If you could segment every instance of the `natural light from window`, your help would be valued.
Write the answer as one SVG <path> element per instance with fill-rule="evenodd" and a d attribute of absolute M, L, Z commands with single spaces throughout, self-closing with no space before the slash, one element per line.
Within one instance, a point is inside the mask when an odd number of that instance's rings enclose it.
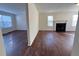
<path fill-rule="evenodd" d="M 48 26 L 53 26 L 53 16 L 48 16 Z"/>
<path fill-rule="evenodd" d="M 0 27 L 3 28 L 8 28 L 12 27 L 12 21 L 11 16 L 0 15 Z"/>
<path fill-rule="evenodd" d="M 76 26 L 77 24 L 78 15 L 73 15 L 72 26 Z"/>

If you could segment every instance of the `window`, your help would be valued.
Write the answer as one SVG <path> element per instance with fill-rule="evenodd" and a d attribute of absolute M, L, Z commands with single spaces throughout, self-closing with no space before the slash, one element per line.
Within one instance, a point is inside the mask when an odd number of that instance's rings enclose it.
<path fill-rule="evenodd" d="M 2 26 L 1 15 L 0 16 L 0 28 L 2 28 Z"/>
<path fill-rule="evenodd" d="M 0 23 L 1 27 L 2 28 L 7 28 L 12 27 L 12 21 L 11 16 L 0 15 L 0 21 L 1 25 Z"/>
<path fill-rule="evenodd" d="M 78 15 L 73 15 L 72 26 L 76 26 L 77 23 Z"/>
<path fill-rule="evenodd" d="M 48 26 L 53 26 L 53 16 L 48 16 Z"/>

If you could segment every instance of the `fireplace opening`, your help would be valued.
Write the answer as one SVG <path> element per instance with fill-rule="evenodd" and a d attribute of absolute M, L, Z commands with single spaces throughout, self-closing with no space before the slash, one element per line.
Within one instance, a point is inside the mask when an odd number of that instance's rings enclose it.
<path fill-rule="evenodd" d="M 56 32 L 65 32 L 66 30 L 66 23 L 56 23 Z"/>

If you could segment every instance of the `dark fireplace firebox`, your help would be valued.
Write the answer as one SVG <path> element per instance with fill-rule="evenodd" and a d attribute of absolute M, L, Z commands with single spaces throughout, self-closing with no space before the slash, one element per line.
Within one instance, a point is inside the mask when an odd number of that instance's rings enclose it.
<path fill-rule="evenodd" d="M 56 23 L 56 32 L 65 32 L 66 30 L 66 23 Z"/>

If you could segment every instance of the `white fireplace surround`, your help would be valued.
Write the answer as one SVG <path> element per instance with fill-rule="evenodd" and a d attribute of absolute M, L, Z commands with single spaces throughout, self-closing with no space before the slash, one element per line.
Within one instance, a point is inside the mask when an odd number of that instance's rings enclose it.
<path fill-rule="evenodd" d="M 49 26 L 45 24 L 47 24 L 47 22 L 42 25 L 44 26 L 40 26 L 40 30 L 49 31 L 56 31 L 56 23 L 66 23 L 66 31 L 75 31 L 76 27 L 74 27 L 70 24 L 72 24 L 71 20 L 61 20 L 57 19 L 59 20 L 53 20 L 53 26 Z"/>
<path fill-rule="evenodd" d="M 67 20 L 56 20 L 58 21 L 53 21 L 53 23 L 67 23 Z"/>

